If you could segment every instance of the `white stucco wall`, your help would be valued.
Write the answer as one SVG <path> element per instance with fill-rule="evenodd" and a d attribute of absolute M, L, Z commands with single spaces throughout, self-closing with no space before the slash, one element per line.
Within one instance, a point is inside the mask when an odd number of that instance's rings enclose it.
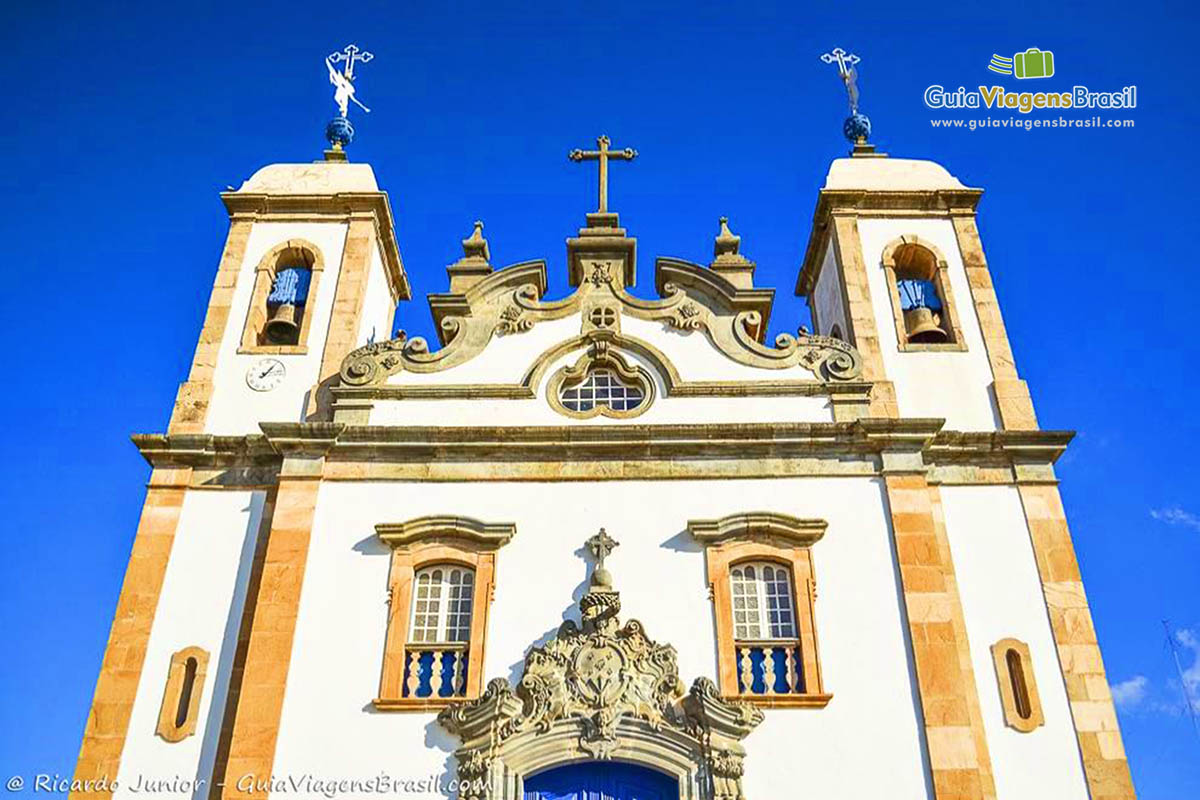
<path fill-rule="evenodd" d="M 982 486 L 978 487 L 943 487 L 941 493 L 948 536 L 958 583 L 998 796 L 1034 800 L 1086 800 L 1088 795 L 1073 724 L 1029 534 L 1016 487 Z M 1045 725 L 1025 734 L 1005 725 L 991 648 L 994 643 L 1010 636 L 1029 645 L 1035 681 L 1045 716 Z"/>
<path fill-rule="evenodd" d="M 990 389 L 993 379 L 952 223 L 945 219 L 888 218 L 863 218 L 857 223 L 887 378 L 894 383 L 901 417 L 945 417 L 948 430 L 997 430 L 998 422 Z M 951 288 L 967 349 L 963 352 L 899 352 L 894 317 L 885 273 L 882 264 L 882 253 L 887 244 L 905 234 L 914 234 L 934 244 L 946 258 Z"/>
<path fill-rule="evenodd" d="M 372 254 L 356 345 L 360 346 L 370 341 L 384 341 L 391 338 L 393 316 L 395 308 L 389 288 L 381 253 L 377 247 Z"/>
<path fill-rule="evenodd" d="M 831 243 L 826 248 L 818 278 L 812 294 L 812 299 L 816 322 L 816 334 L 830 336 L 835 325 L 839 328 L 843 339 L 848 336 L 849 326 L 846 320 L 846 308 L 833 247 Z"/>
<path fill-rule="evenodd" d="M 191 491 L 186 494 L 153 623 L 118 774 L 117 800 L 127 800 L 156 794 L 141 788 L 147 781 L 201 778 L 207 782 L 195 792 L 196 799 L 206 798 L 224 709 L 227 689 L 263 505 L 263 492 L 235 490 Z M 189 646 L 199 646 L 210 653 L 198 711 L 199 719 L 195 734 L 172 744 L 155 735 L 172 653 Z M 181 798 L 194 795 L 188 790 L 179 793 L 160 791 Z"/>
<path fill-rule="evenodd" d="M 580 483 L 438 483 L 325 483 L 319 494 L 274 767 L 275 775 L 308 774 L 350 778 L 376 775 L 415 776 L 454 771 L 450 754 L 456 745 L 426 713 L 377 713 L 369 705 L 377 691 L 385 631 L 388 554 L 374 539 L 373 524 L 443 512 L 517 524 L 516 537 L 498 553 L 496 590 L 489 626 L 484 678 L 516 677 L 526 649 L 551 637 L 565 617 L 577 618 L 574 603 L 588 576 L 580 545 L 602 525 L 622 544 L 608 561 L 622 596 L 624 618 L 640 618 L 652 638 L 675 645 L 684 681 L 717 674 L 711 603 L 708 599 L 703 553 L 685 532 L 686 520 L 760 509 L 827 518 L 829 532 L 813 549 L 819 589 L 817 619 L 823 674 L 834 699 L 825 710 L 769 710 L 764 724 L 747 740 L 746 790 L 750 797 L 773 797 L 803 769 L 806 790 L 814 797 L 846 797 L 849 780 L 859 797 L 927 798 L 920 734 L 887 522 L 878 481 L 867 479 L 799 479 Z"/>
<path fill-rule="evenodd" d="M 291 223 L 259 222 L 252 228 L 239 274 L 229 318 L 220 349 L 218 367 L 214 376 L 213 393 L 205 426 L 206 433 L 235 434 L 258 432 L 259 421 L 299 421 L 303 417 L 308 392 L 317 381 L 338 279 L 347 225 L 340 223 Z M 252 296 L 257 265 L 268 251 L 291 238 L 304 238 L 320 248 L 325 265 L 308 313 L 314 314 L 308 335 L 307 353 L 302 355 L 270 355 L 285 365 L 287 373 L 281 385 L 269 392 L 255 392 L 245 382 L 246 370 L 265 356 L 238 353 Z"/>

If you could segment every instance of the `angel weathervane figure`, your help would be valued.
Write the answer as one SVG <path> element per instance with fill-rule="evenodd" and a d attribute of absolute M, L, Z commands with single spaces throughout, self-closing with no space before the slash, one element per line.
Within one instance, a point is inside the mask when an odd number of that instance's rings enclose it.
<path fill-rule="evenodd" d="M 855 66 L 862 58 L 839 47 L 819 57 L 825 64 L 837 64 L 839 76 L 845 85 L 851 115 L 844 121 L 843 132 L 846 138 L 857 146 L 865 146 L 872 129 L 869 118 L 859 112 L 858 101 L 857 73 Z"/>
<path fill-rule="evenodd" d="M 352 102 L 369 114 L 370 109 L 355 97 L 354 70 L 356 63 L 365 64 L 373 59 L 374 55 L 351 44 L 339 52 L 335 52 L 326 57 L 325 62 L 328 70 L 330 83 L 335 87 L 334 98 L 341 115 L 331 120 L 326 129 L 326 136 L 335 150 L 341 150 L 353 140 L 354 129 L 347 117 L 349 103 Z M 344 67 L 340 72 L 335 65 L 344 62 Z"/>

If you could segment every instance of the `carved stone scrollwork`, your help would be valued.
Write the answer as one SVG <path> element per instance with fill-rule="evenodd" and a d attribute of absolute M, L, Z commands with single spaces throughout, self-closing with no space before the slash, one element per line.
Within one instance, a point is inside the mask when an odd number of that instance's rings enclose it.
<path fill-rule="evenodd" d="M 369 344 L 352 351 L 344 360 L 341 366 L 340 375 L 342 383 L 351 386 L 362 386 L 377 382 L 392 371 L 399 365 L 401 357 L 408 343 L 405 331 L 398 331 L 396 338 Z"/>
<path fill-rule="evenodd" d="M 514 691 L 504 679 L 493 679 L 479 699 L 443 710 L 438 723 L 463 741 L 457 753 L 459 779 L 470 782 L 486 780 L 485 793 L 461 795 L 472 800 L 487 798 L 520 799 L 523 777 L 553 766 L 580 760 L 618 759 L 639 763 L 677 777 L 680 783 L 680 797 L 692 800 L 740 800 L 743 750 L 739 742 L 762 720 L 762 712 L 746 703 L 722 699 L 711 679 L 699 678 L 685 697 L 673 647 L 651 641 L 638 621 L 619 622 L 620 598 L 602 561 L 616 543 L 602 533 L 589 542 L 598 557 L 589 588 L 579 603 L 583 625 L 565 621 L 552 641 L 527 653 L 522 676 Z"/>
<path fill-rule="evenodd" d="M 586 260 L 586 273 L 576 293 L 559 300 L 544 303 L 545 267 L 541 262 L 522 263 L 489 274 L 463 293 L 433 296 L 431 300 L 443 347 L 433 353 L 424 339 L 403 337 L 368 345 L 351 352 L 342 363 L 342 384 L 349 387 L 378 386 L 400 371 L 427 373 L 443 371 L 473 359 L 486 348 L 492 338 L 525 332 L 540 322 L 562 318 L 603 304 L 615 312 L 614 320 L 626 315 L 631 318 L 660 322 L 684 332 L 703 331 L 714 347 L 731 360 L 750 367 L 774 370 L 802 367 L 823 383 L 855 380 L 862 373 L 861 357 L 851 345 L 833 337 L 781 334 L 770 347 L 761 341 L 771 303 L 770 291 L 737 287 L 713 270 L 673 259 L 659 259 L 660 298 L 651 300 L 631 296 L 620 284 L 615 271 L 618 262 Z M 617 325 L 600 326 L 617 332 Z"/>
<path fill-rule="evenodd" d="M 521 309 L 515 305 L 508 305 L 500 313 L 500 318 L 495 329 L 497 334 L 506 335 L 528 331 L 533 327 L 534 323 L 523 315 Z"/>

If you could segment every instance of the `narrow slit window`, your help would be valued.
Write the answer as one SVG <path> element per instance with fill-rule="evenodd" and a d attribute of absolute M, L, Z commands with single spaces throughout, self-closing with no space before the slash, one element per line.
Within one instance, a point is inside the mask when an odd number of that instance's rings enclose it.
<path fill-rule="evenodd" d="M 993 644 L 992 650 L 1003 714 L 1007 725 L 1015 730 L 1025 733 L 1031 732 L 1044 723 L 1044 715 L 1036 686 L 1029 646 L 1017 639 L 1007 638 Z"/>
<path fill-rule="evenodd" d="M 209 653 L 198 647 L 188 647 L 173 654 L 168 668 L 166 685 L 157 725 L 156 733 L 168 742 L 178 742 L 195 733 L 200 715 L 199 707 L 202 694 Z"/>
<path fill-rule="evenodd" d="M 192 695 L 194 688 L 198 665 L 197 659 L 193 657 L 188 657 L 185 663 L 183 680 L 176 712 L 175 724 L 176 728 L 182 728 L 188 720 Z"/>
<path fill-rule="evenodd" d="M 1032 714 L 1029 695 L 1025 680 L 1024 671 L 1021 656 L 1015 649 L 1009 648 L 1006 652 L 1006 659 L 1013 695 L 1016 712 L 1021 719 L 1028 720 Z"/>

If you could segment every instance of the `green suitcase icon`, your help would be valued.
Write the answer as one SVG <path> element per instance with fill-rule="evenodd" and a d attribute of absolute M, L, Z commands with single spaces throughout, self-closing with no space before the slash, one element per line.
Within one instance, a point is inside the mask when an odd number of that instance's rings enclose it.
<path fill-rule="evenodd" d="M 1054 60 L 1052 51 L 1042 51 L 1036 48 L 1030 48 L 1024 53 L 1018 53 L 1014 55 L 1014 72 L 1016 77 L 1020 79 L 1051 77 L 1054 73 Z"/>

